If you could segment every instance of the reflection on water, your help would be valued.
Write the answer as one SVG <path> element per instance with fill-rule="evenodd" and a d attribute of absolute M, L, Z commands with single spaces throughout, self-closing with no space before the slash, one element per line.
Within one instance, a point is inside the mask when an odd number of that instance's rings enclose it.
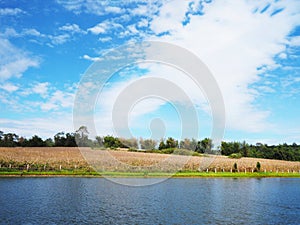
<path fill-rule="evenodd" d="M 169 179 L 164 182 L 152 186 L 132 187 L 120 185 L 102 178 L 0 178 L 0 224 L 7 224 L 300 224 L 300 179 L 279 178 L 265 179 Z M 137 178 L 135 182 L 143 182 L 147 179 Z"/>

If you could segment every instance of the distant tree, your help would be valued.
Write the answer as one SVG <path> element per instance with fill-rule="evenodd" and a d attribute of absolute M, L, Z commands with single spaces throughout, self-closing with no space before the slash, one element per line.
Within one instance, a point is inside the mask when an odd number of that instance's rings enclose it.
<path fill-rule="evenodd" d="M 115 148 L 122 147 L 121 143 L 118 138 L 116 138 L 112 136 L 108 135 L 109 136 L 105 136 L 104 139 L 104 147 L 109 148 Z"/>
<path fill-rule="evenodd" d="M 67 147 L 76 147 L 77 145 L 75 138 L 75 134 L 73 133 L 66 133 L 65 137 L 65 141 L 64 146 Z"/>
<path fill-rule="evenodd" d="M 194 149 L 193 149 L 191 144 L 191 140 L 187 138 L 185 138 L 185 139 L 180 141 L 180 147 L 181 149 L 196 150 Z"/>
<path fill-rule="evenodd" d="M 249 146 L 244 140 L 241 145 L 241 153 L 243 156 L 244 157 L 248 157 L 249 153 Z"/>
<path fill-rule="evenodd" d="M 53 142 L 52 138 L 48 138 L 43 142 L 45 142 L 45 146 L 48 147 L 53 147 L 54 146 L 54 142 Z"/>
<path fill-rule="evenodd" d="M 168 148 L 178 148 L 178 141 L 171 137 L 168 137 L 166 141 L 166 143 L 165 147 Z"/>
<path fill-rule="evenodd" d="M 81 126 L 76 132 L 75 138 L 78 146 L 86 147 L 89 146 L 89 142 L 88 135 L 89 134 L 88 130 L 86 126 Z"/>
<path fill-rule="evenodd" d="M 98 147 L 103 147 L 104 145 L 104 141 L 102 137 L 98 136 L 95 137 L 97 144 Z"/>
<path fill-rule="evenodd" d="M 159 144 L 159 148 L 158 146 L 159 150 L 166 149 L 167 148 L 165 142 L 164 144 L 164 140 L 162 139 Z"/>
<path fill-rule="evenodd" d="M 1 146 L 4 147 L 16 147 L 18 144 L 18 135 L 17 135 L 13 133 L 3 133 L 2 131 L 2 135 Z"/>
<path fill-rule="evenodd" d="M 140 138 L 140 145 L 141 149 L 151 150 L 155 149 L 156 145 L 157 145 L 157 141 L 156 141 L 152 139 L 146 139 Z"/>
<path fill-rule="evenodd" d="M 29 139 L 28 140 L 27 145 L 30 147 L 45 147 L 46 145 L 46 144 L 39 136 L 35 135 L 33 136 Z"/>
<path fill-rule="evenodd" d="M 66 142 L 66 140 L 64 132 L 61 132 L 57 133 L 54 137 L 54 146 L 59 147 L 64 147 Z"/>
<path fill-rule="evenodd" d="M 137 149 L 138 147 L 138 143 L 136 138 L 118 138 L 119 142 L 120 142 L 120 146 L 118 147 L 126 148 L 130 148 Z"/>

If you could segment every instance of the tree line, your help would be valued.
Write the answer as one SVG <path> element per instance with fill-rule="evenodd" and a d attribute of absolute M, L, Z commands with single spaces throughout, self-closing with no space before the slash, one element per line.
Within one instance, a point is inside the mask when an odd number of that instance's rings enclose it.
<path fill-rule="evenodd" d="M 140 149 L 151 152 L 172 153 L 176 149 L 183 149 L 201 154 L 205 153 L 209 154 L 213 154 L 217 152 L 213 147 L 212 140 L 208 138 L 204 138 L 203 140 L 190 139 L 186 138 L 179 141 L 171 137 L 166 139 L 156 140 L 151 139 L 121 138 L 109 135 L 101 137 L 102 136 L 96 136 L 94 140 L 93 140 L 88 137 L 89 133 L 87 127 L 81 126 L 76 132 L 72 133 L 59 132 L 52 138 L 48 138 L 44 140 L 40 136 L 35 135 L 28 139 L 13 133 L 5 133 L 0 130 L 0 147 L 76 147 L 107 148 L 113 149 L 120 148 L 127 148 L 133 150 Z M 219 148 L 222 155 L 238 158 L 244 157 L 262 158 L 295 161 L 300 161 L 300 146 L 295 143 L 290 145 L 285 143 L 277 145 L 270 145 L 259 143 L 254 144 L 249 144 L 245 142 L 223 142 Z"/>

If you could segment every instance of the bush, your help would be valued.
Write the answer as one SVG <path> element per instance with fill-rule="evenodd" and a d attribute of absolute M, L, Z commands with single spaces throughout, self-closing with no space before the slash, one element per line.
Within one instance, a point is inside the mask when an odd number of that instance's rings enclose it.
<path fill-rule="evenodd" d="M 238 159 L 242 158 L 242 154 L 240 153 L 233 153 L 231 154 L 227 157 L 232 158 Z"/>

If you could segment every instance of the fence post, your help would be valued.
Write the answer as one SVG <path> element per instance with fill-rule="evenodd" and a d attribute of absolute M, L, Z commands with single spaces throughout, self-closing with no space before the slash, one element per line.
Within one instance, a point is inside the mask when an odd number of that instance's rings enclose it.
<path fill-rule="evenodd" d="M 29 164 L 27 164 L 26 169 L 28 172 L 29 168 Z"/>
<path fill-rule="evenodd" d="M 59 168 L 61 171 L 62 168 L 61 164 Z"/>
<path fill-rule="evenodd" d="M 9 168 L 12 168 L 12 166 L 13 165 L 9 164 Z"/>

